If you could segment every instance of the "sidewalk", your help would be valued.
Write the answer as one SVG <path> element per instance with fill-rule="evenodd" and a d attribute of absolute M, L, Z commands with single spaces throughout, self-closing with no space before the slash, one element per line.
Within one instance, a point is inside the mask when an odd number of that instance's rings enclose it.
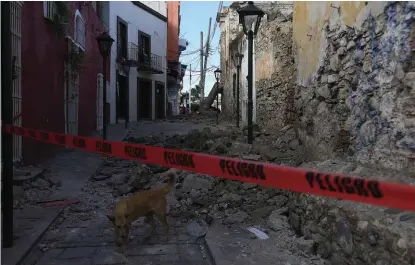
<path fill-rule="evenodd" d="M 17 265 L 25 258 L 50 226 L 59 215 L 65 206 L 45 207 L 38 205 L 32 205 L 23 209 L 16 209 L 14 212 L 14 232 L 23 236 L 13 241 L 15 242 L 12 248 L 2 249 L 2 265 Z M 78 150 L 67 150 L 69 151 L 60 153 L 43 165 L 50 169 L 55 178 L 61 182 L 61 189 L 51 194 L 49 201 L 57 200 L 76 199 L 77 195 L 85 184 L 98 168 L 101 162 L 100 155 Z M 126 131 L 123 124 L 108 125 L 108 140 L 122 140 L 126 135 Z M 134 122 L 129 127 L 135 127 Z"/>

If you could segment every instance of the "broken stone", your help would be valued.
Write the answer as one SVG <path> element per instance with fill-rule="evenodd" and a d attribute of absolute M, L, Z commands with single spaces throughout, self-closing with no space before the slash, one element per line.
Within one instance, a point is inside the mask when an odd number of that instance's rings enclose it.
<path fill-rule="evenodd" d="M 278 195 L 268 200 L 268 204 L 273 205 L 278 208 L 282 207 L 286 205 L 288 201 L 288 197 L 287 197 L 283 195 Z"/>
<path fill-rule="evenodd" d="M 199 238 L 205 236 L 208 230 L 208 225 L 205 220 L 197 219 L 192 219 L 187 223 L 186 228 L 189 234 L 194 237 Z"/>
<path fill-rule="evenodd" d="M 379 109 L 379 104 L 378 100 L 375 99 L 377 98 L 371 97 L 368 102 L 369 104 L 370 109 L 373 110 L 378 111 Z"/>
<path fill-rule="evenodd" d="M 37 188 L 41 190 L 45 190 L 49 188 L 50 187 L 48 182 L 45 180 L 41 178 L 39 178 L 34 182 L 32 183 L 32 187 Z"/>
<path fill-rule="evenodd" d="M 300 217 L 296 213 L 291 211 L 289 214 L 289 222 L 291 226 L 295 231 L 299 231 L 301 228 Z"/>
<path fill-rule="evenodd" d="M 277 214 L 273 211 L 269 217 L 268 216 L 267 224 L 272 230 L 277 231 L 278 231 L 290 228 L 289 227 L 288 222 L 288 218 L 285 216 Z"/>
<path fill-rule="evenodd" d="M 405 73 L 401 64 L 399 62 L 396 66 L 395 72 L 395 76 L 399 79 L 398 80 L 402 81 L 405 77 Z"/>
<path fill-rule="evenodd" d="M 272 161 L 274 161 L 281 155 L 279 151 L 274 148 L 273 148 L 270 146 L 262 146 L 260 149 L 260 154 L 263 160 L 268 161 L 274 162 Z"/>
<path fill-rule="evenodd" d="M 337 51 L 337 55 L 340 57 L 342 57 L 346 55 L 347 51 L 345 47 L 340 47 Z"/>
<path fill-rule="evenodd" d="M 108 175 L 102 175 L 96 174 L 98 175 L 94 175 L 93 178 L 95 181 L 102 181 L 110 178 L 110 176 Z"/>
<path fill-rule="evenodd" d="M 143 188 L 144 185 L 148 183 L 149 178 L 152 173 L 150 169 L 145 165 L 144 164 L 142 165 L 138 165 L 134 168 L 128 181 L 128 185 L 129 185 L 137 189 L 139 189 Z"/>
<path fill-rule="evenodd" d="M 127 194 L 131 191 L 131 187 L 129 185 L 125 184 L 117 187 L 115 187 L 114 196 L 119 196 Z"/>
<path fill-rule="evenodd" d="M 333 75 L 328 75 L 328 83 L 331 84 L 335 83 L 339 80 L 339 76 L 335 74 L 331 74 Z"/>
<path fill-rule="evenodd" d="M 198 190 L 201 189 L 205 189 L 209 190 L 212 189 L 213 185 L 213 180 L 210 180 L 202 178 L 199 174 L 189 174 L 184 180 L 183 184 L 182 189 L 184 192 L 191 192 L 192 189 Z"/>
<path fill-rule="evenodd" d="M 299 239 L 298 247 L 301 251 L 307 254 L 313 254 L 313 251 L 315 243 L 314 240 L 309 240 L 302 238 Z"/>
<path fill-rule="evenodd" d="M 330 69 L 335 72 L 337 72 L 339 67 L 339 59 L 337 55 L 333 55 L 330 59 Z"/>
<path fill-rule="evenodd" d="M 335 226 L 336 228 L 337 242 L 346 254 L 351 255 L 353 252 L 354 248 L 353 237 L 349 228 L 348 224 L 343 220 L 340 220 L 336 222 Z"/>
<path fill-rule="evenodd" d="M 222 196 L 222 197 L 218 199 L 218 202 L 239 202 L 243 199 L 242 198 L 240 195 L 231 193 L 227 193 Z"/>
<path fill-rule="evenodd" d="M 415 72 L 407 72 L 405 76 L 403 82 L 406 86 L 413 88 L 411 89 L 415 88 Z"/>
<path fill-rule="evenodd" d="M 245 212 L 240 210 L 235 213 L 228 216 L 227 221 L 230 224 L 239 223 L 243 222 L 248 218 L 248 214 Z"/>
<path fill-rule="evenodd" d="M 267 216 L 273 211 L 274 207 L 272 206 L 266 206 L 254 210 L 251 214 L 252 217 L 255 218 L 263 218 Z"/>
<path fill-rule="evenodd" d="M 341 47 L 346 47 L 347 45 L 347 40 L 344 36 L 340 41 L 339 43 Z"/>
<path fill-rule="evenodd" d="M 296 150 L 299 145 L 299 140 L 297 139 L 293 139 L 293 140 L 289 142 L 289 146 L 291 150 Z"/>
<path fill-rule="evenodd" d="M 350 41 L 347 45 L 347 50 L 350 50 L 356 47 L 356 43 L 354 41 Z"/>
<path fill-rule="evenodd" d="M 331 97 L 330 93 L 330 89 L 329 89 L 328 85 L 325 85 L 317 87 L 316 91 L 318 95 L 325 99 L 327 99 Z"/>
<path fill-rule="evenodd" d="M 258 184 L 252 183 L 245 183 L 247 182 L 244 183 L 241 185 L 244 190 L 253 189 L 251 188 L 255 188 L 259 185 Z"/>

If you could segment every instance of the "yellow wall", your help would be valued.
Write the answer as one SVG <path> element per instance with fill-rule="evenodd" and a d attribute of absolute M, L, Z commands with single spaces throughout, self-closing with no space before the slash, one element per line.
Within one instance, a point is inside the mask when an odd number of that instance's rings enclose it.
<path fill-rule="evenodd" d="M 365 1 L 347 2 L 330 1 L 326 2 L 319 1 L 313 2 L 302 2 L 294 2 L 293 19 L 293 34 L 294 48 L 297 52 L 298 72 L 298 80 L 301 85 L 307 85 L 308 81 L 312 74 L 318 70 L 320 60 L 326 48 L 326 43 L 323 36 L 323 27 L 326 21 L 330 20 L 330 24 L 342 21 L 346 26 L 353 26 L 358 18 L 363 9 L 365 9 Z M 339 10 L 330 6 L 340 7 Z"/>

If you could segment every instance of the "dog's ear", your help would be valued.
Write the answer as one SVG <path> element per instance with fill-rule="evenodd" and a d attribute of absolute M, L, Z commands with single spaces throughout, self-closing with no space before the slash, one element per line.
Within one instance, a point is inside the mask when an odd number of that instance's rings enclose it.
<path fill-rule="evenodd" d="M 115 222 L 115 217 L 112 215 L 106 215 L 109 220 L 113 223 Z"/>

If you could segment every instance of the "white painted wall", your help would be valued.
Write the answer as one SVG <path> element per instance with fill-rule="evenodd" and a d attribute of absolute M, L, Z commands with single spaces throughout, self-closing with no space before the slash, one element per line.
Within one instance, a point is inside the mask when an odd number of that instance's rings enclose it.
<path fill-rule="evenodd" d="M 164 90 L 167 91 L 166 85 L 167 49 L 167 23 L 147 12 L 135 5 L 130 1 L 110 1 L 110 35 L 115 40 L 112 48 L 110 74 L 110 87 L 107 93 L 108 101 L 111 105 L 110 123 L 115 123 L 116 119 L 116 73 L 117 65 L 116 61 L 117 53 L 117 15 L 128 23 L 128 41 L 138 45 L 138 31 L 151 35 L 151 53 L 161 56 L 163 63 L 163 74 L 138 73 L 135 67 L 131 67 L 129 82 L 129 121 L 137 121 L 137 106 L 138 108 L 137 98 L 137 77 L 140 77 L 152 80 L 152 118 L 155 119 L 155 81 L 159 81 L 165 84 Z M 152 8 L 155 7 L 158 12 L 163 15 L 167 15 L 167 4 L 164 1 L 160 2 L 141 2 Z"/>
<path fill-rule="evenodd" d="M 139 1 L 143 4 L 144 4 L 149 7 L 156 11 L 162 15 L 166 17 L 167 17 L 167 1 Z"/>

